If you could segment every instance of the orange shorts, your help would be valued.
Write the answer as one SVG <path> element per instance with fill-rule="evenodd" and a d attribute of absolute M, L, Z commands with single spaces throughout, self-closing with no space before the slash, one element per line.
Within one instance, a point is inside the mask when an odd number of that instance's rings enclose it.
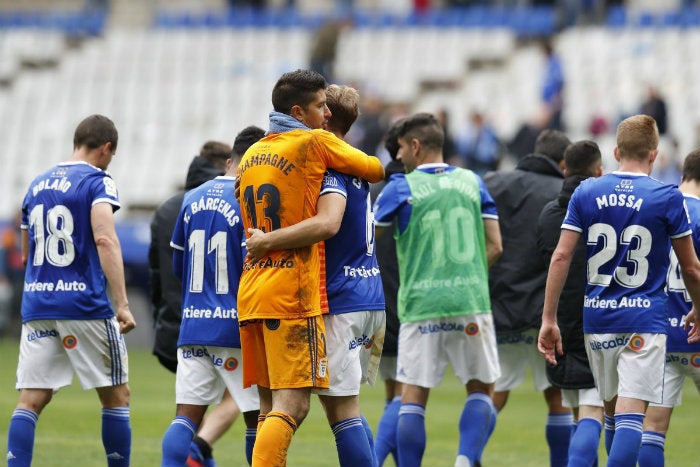
<path fill-rule="evenodd" d="M 310 388 L 327 389 L 329 385 L 328 362 L 325 344 L 326 340 L 323 316 L 294 319 L 254 319 L 240 322 L 240 331 L 243 365 L 243 388 L 255 385 L 272 389 Z"/>

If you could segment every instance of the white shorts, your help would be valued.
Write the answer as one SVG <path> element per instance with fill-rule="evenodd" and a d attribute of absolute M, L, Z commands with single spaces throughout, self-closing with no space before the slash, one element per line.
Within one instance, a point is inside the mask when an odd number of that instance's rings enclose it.
<path fill-rule="evenodd" d="M 687 353 L 675 352 L 666 354 L 666 363 L 664 375 L 664 385 L 663 398 L 661 404 L 650 403 L 651 406 L 657 406 L 671 408 L 681 404 L 683 388 L 686 378 L 691 378 L 700 394 L 700 354 L 696 353 Z"/>
<path fill-rule="evenodd" d="M 22 328 L 16 388 L 51 389 L 55 391 L 72 383 L 73 375 L 76 374 L 83 389 L 88 389 L 120 385 L 128 382 L 128 361 L 126 348 L 123 336 L 120 332 L 116 317 L 91 320 L 37 320 L 23 323 Z"/>
<path fill-rule="evenodd" d="M 495 391 L 509 391 L 519 386 L 524 380 L 527 368 L 531 368 L 534 386 L 537 391 L 543 391 L 551 386 L 546 374 L 546 362 L 539 353 L 537 347 L 538 329 L 530 329 L 522 332 L 499 335 L 497 339 L 498 347 L 498 356 L 501 369 L 501 375 L 495 383 Z"/>
<path fill-rule="evenodd" d="M 361 383 L 374 385 L 379 365 L 384 338 L 385 328 L 385 312 L 381 311 L 360 311 L 331 315 L 324 315 L 324 321 L 326 332 L 326 343 L 330 381 L 329 389 L 322 389 L 312 390 L 314 394 L 333 396 L 346 396 L 359 395 Z"/>
<path fill-rule="evenodd" d="M 399 333 L 397 372 L 397 381 L 427 388 L 439 386 L 449 362 L 457 378 L 465 385 L 471 380 L 475 379 L 485 383 L 494 383 L 500 374 L 496 344 L 495 330 L 491 313 L 424 320 L 415 322 L 401 323 Z"/>
<path fill-rule="evenodd" d="M 563 407 L 572 408 L 577 408 L 581 406 L 604 407 L 603 401 L 602 401 L 596 388 L 588 388 L 584 389 L 561 389 Z"/>
<path fill-rule="evenodd" d="M 611 333 L 607 334 L 584 334 L 586 349 L 594 379 L 600 395 L 604 401 L 611 401 L 616 395 L 651 402 L 660 403 L 663 397 L 666 338 L 666 334 L 638 333 Z"/>
<path fill-rule="evenodd" d="M 257 386 L 252 386 L 243 390 L 242 377 L 242 364 L 241 349 L 224 347 L 191 345 L 179 347 L 177 355 L 178 361 L 176 376 L 176 403 L 202 406 L 218 404 L 222 397 L 226 388 L 242 412 L 259 410 L 260 404 Z"/>
<path fill-rule="evenodd" d="M 382 356 L 380 361 L 379 368 L 379 376 L 383 381 L 392 380 L 396 380 L 397 358 L 396 356 Z"/>

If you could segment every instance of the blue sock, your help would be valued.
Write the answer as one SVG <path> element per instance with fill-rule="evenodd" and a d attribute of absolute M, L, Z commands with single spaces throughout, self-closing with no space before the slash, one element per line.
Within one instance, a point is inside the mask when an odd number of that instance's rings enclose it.
<path fill-rule="evenodd" d="M 638 458 L 639 467 L 664 467 L 665 463 L 664 455 L 665 439 L 665 435 L 664 434 L 652 431 L 643 431 L 642 436 L 641 445 Z"/>
<path fill-rule="evenodd" d="M 480 463 L 483 452 L 489 440 L 495 429 L 497 418 L 498 412 L 497 408 L 493 404 L 492 400 L 490 400 L 491 413 L 489 423 L 489 425 L 486 438 L 480 450 L 475 454 L 475 458 L 474 460 Z"/>
<path fill-rule="evenodd" d="M 397 462 L 396 450 L 397 444 L 397 428 L 399 411 L 401 404 L 401 397 L 397 396 L 388 402 L 380 419 L 376 433 L 375 446 L 375 452 L 378 466 L 382 466 L 389 453 L 393 454 Z"/>
<path fill-rule="evenodd" d="M 373 467 L 373 462 L 370 447 L 364 427 L 360 418 L 355 417 L 343 420 L 331 425 L 332 430 L 335 438 L 339 461 L 341 467 L 349 467 L 353 466 L 364 467 Z"/>
<path fill-rule="evenodd" d="M 31 410 L 17 408 L 14 411 L 10 421 L 8 432 L 7 457 L 7 463 L 8 467 L 29 467 L 32 460 L 35 431 L 39 415 Z"/>
<path fill-rule="evenodd" d="M 412 403 L 401 404 L 399 412 L 397 431 L 398 464 L 402 467 L 420 467 L 426 444 L 425 411 L 425 407 L 421 405 Z"/>
<path fill-rule="evenodd" d="M 645 414 L 639 413 L 623 413 L 615 415 L 615 433 L 608 460 L 608 467 L 635 467 L 639 453 L 642 435 L 642 425 Z"/>
<path fill-rule="evenodd" d="M 130 463 L 131 439 L 130 414 L 130 409 L 127 407 L 107 408 L 102 408 L 102 441 L 106 454 L 108 467 L 128 467 Z"/>
<path fill-rule="evenodd" d="M 600 421 L 592 418 L 583 418 L 578 423 L 570 442 L 568 455 L 569 459 L 568 463 L 568 467 L 592 467 L 597 460 L 597 455 L 602 425 Z"/>
<path fill-rule="evenodd" d="M 550 467 L 566 467 L 568 460 L 569 443 L 571 438 L 571 434 L 573 422 L 573 416 L 570 412 L 565 414 L 549 414 L 547 418 L 545 433 L 550 452 Z"/>
<path fill-rule="evenodd" d="M 361 419 L 368 441 L 370 447 L 370 451 L 372 456 L 372 467 L 378 467 L 376 452 L 375 452 L 373 435 L 371 427 L 368 422 L 364 415 L 361 415 Z"/>
<path fill-rule="evenodd" d="M 189 453 L 190 445 L 197 431 L 197 426 L 189 418 L 182 416 L 176 416 L 165 433 L 162 440 L 162 458 L 161 467 L 181 467 L 185 465 Z"/>
<path fill-rule="evenodd" d="M 482 452 L 487 440 L 493 412 L 492 408 L 493 406 L 491 399 L 487 394 L 477 393 L 468 394 L 459 422 L 459 439 L 458 456 L 465 456 L 470 464 L 477 458 L 477 454 Z"/>
<path fill-rule="evenodd" d="M 245 432 L 245 444 L 246 458 L 249 465 L 252 465 L 252 458 L 253 448 L 255 443 L 257 431 L 256 428 L 247 428 Z"/>
<path fill-rule="evenodd" d="M 614 417 L 606 414 L 604 416 L 604 439 L 606 451 L 609 456 L 612 445 L 613 441 L 615 432 L 615 421 Z"/>

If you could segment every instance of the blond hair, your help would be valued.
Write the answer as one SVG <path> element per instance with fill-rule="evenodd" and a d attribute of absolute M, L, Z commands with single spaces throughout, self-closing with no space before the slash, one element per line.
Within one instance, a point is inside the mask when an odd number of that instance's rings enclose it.
<path fill-rule="evenodd" d="M 326 87 L 326 93 L 327 105 L 332 115 L 328 122 L 328 127 L 329 131 L 336 132 L 345 135 L 357 118 L 359 114 L 359 93 L 355 88 L 333 84 Z"/>
<path fill-rule="evenodd" d="M 650 152 L 658 148 L 659 140 L 659 134 L 656 122 L 653 118 L 647 115 L 635 115 L 624 120 L 618 125 L 616 137 L 617 141 L 618 155 L 621 159 L 626 159 L 643 160 L 649 156 Z"/>

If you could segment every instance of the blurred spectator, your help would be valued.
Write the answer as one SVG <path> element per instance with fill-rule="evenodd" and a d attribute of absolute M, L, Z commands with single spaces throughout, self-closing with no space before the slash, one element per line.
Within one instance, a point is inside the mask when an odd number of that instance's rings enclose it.
<path fill-rule="evenodd" d="M 484 115 L 478 111 L 474 111 L 470 115 L 469 121 L 463 131 L 458 135 L 456 143 L 456 156 L 451 164 L 468 168 L 480 175 L 484 174 L 488 171 L 497 170 L 500 161 L 501 153 L 501 144 L 493 128 L 485 119 Z M 528 150 L 523 154 L 528 154 Z"/>
<path fill-rule="evenodd" d="M 667 132 L 667 107 L 665 101 L 656 88 L 652 85 L 648 85 L 647 90 L 647 96 L 645 100 L 641 105 L 639 113 L 650 116 L 656 120 L 658 130 L 660 135 L 665 135 Z"/>
<path fill-rule="evenodd" d="M 661 138 L 659 146 L 659 153 L 652 169 L 651 176 L 667 184 L 679 185 L 681 181 L 682 171 L 682 161 L 679 161 L 678 153 L 679 153 L 678 141 L 674 138 Z"/>
<path fill-rule="evenodd" d="M 443 129 L 444 133 L 443 156 L 446 160 L 452 159 L 457 153 L 455 141 L 450 128 L 450 118 L 447 109 L 441 108 L 435 112 L 435 116 Z"/>
<path fill-rule="evenodd" d="M 541 98 L 544 105 L 545 119 L 544 117 L 543 128 L 548 128 L 563 131 L 562 113 L 563 107 L 563 99 L 564 77 L 563 69 L 561 59 L 555 52 L 552 44 L 549 40 L 545 40 L 542 44 L 542 49 L 546 57 L 544 79 L 541 92 Z"/>
<path fill-rule="evenodd" d="M 517 160 L 524 158 L 525 156 L 534 152 L 535 144 L 537 138 L 541 130 L 536 125 L 528 123 L 523 123 L 514 136 L 507 145 L 509 153 Z"/>
<path fill-rule="evenodd" d="M 383 141 L 388 125 L 388 118 L 384 111 L 384 104 L 382 100 L 377 97 L 369 95 L 362 103 L 362 112 L 358 117 L 355 123 L 348 133 L 346 140 L 351 144 L 367 154 L 374 155 L 378 155 L 379 148 Z M 385 164 L 389 162 L 388 158 L 382 161 Z"/>
<path fill-rule="evenodd" d="M 335 82 L 334 68 L 338 42 L 340 36 L 343 31 L 352 26 L 352 20 L 348 15 L 337 19 L 331 19 L 322 24 L 320 28 L 316 30 L 311 40 L 310 59 L 310 69 L 311 69 L 323 75 L 329 83 Z"/>

